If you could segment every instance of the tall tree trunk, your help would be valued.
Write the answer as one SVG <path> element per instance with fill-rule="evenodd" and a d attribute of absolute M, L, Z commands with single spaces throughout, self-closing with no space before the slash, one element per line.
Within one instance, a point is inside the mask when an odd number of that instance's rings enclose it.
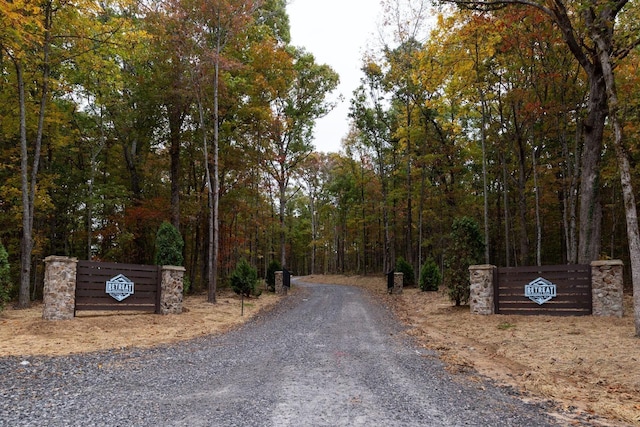
<path fill-rule="evenodd" d="M 529 237 L 527 231 L 527 227 L 528 223 L 527 218 L 526 180 L 526 160 L 525 141 L 523 141 L 519 131 L 516 129 L 518 146 L 516 151 L 518 156 L 518 178 L 517 182 L 518 188 L 518 211 L 520 222 L 519 238 L 520 244 L 520 261 L 522 265 L 527 265 L 529 262 L 529 254 L 530 246 Z M 515 109 L 514 111 L 514 121 L 515 119 Z"/>
<path fill-rule="evenodd" d="M 490 264 L 489 223 L 489 206 L 488 197 L 487 174 L 486 143 L 487 108 L 484 93 L 480 88 L 479 92 L 481 104 L 481 114 L 482 118 L 481 127 L 481 137 L 482 159 L 483 187 L 484 213 L 485 255 L 485 263 Z"/>
<path fill-rule="evenodd" d="M 51 1 L 47 1 L 43 7 L 44 15 L 44 32 L 41 94 L 37 128 L 30 179 L 29 181 L 27 140 L 26 127 L 26 112 L 25 85 L 22 65 L 19 58 L 12 58 L 16 69 L 18 83 L 20 118 L 21 164 L 22 197 L 23 211 L 23 231 L 21 247 L 21 267 L 18 308 L 26 308 L 30 306 L 30 296 L 31 258 L 33 247 L 33 227 L 35 206 L 35 197 L 40 156 L 43 135 L 46 104 L 49 88 L 50 65 L 49 63 L 51 36 L 51 29 L 53 9 Z"/>
<path fill-rule="evenodd" d="M 360 163 L 360 168 L 361 180 L 360 193 L 361 212 L 362 228 L 362 274 L 367 275 L 367 235 L 366 218 L 365 201 L 364 164 L 364 160 L 361 156 Z"/>
<path fill-rule="evenodd" d="M 602 210 L 600 198 L 599 183 L 599 174 L 602 142 L 607 113 L 607 102 L 606 89 L 601 67 L 596 65 L 589 74 L 589 82 L 588 115 L 583 125 L 584 133 L 584 146 L 581 159 L 580 197 L 578 251 L 578 263 L 587 264 L 594 260 L 598 259 L 600 253 L 601 225 Z"/>
<path fill-rule="evenodd" d="M 286 267 L 286 238 L 285 227 L 286 199 L 286 183 L 283 178 L 279 183 L 279 233 L 280 241 L 279 239 L 280 247 L 280 263 L 283 269 Z M 284 170 L 284 164 L 283 167 Z"/>
<path fill-rule="evenodd" d="M 582 131 L 581 126 L 577 126 L 575 136 L 575 141 L 576 147 L 573 156 L 570 154 L 566 137 L 563 133 L 562 140 L 562 147 L 564 162 L 563 199 L 563 224 L 565 237 L 567 264 L 576 264 L 578 261 L 578 255 L 576 229 L 577 186 L 578 166 L 580 155 L 580 140 L 582 136 Z"/>
<path fill-rule="evenodd" d="M 93 213 L 93 195 L 96 171 L 97 167 L 97 158 L 103 147 L 104 147 L 106 138 L 104 130 L 103 108 L 101 105 L 100 110 L 100 142 L 98 147 L 92 149 L 90 161 L 90 177 L 88 185 L 87 210 L 87 260 L 92 260 L 92 251 Z"/>
<path fill-rule="evenodd" d="M 407 175 L 407 202 L 406 213 L 407 217 L 406 244 L 406 256 L 407 262 L 413 266 L 415 271 L 417 271 L 416 260 L 414 259 L 413 242 L 412 192 L 412 178 L 411 174 L 412 170 L 411 134 L 411 110 L 410 101 L 408 98 L 406 104 L 407 116 L 407 167 L 406 171 Z"/>
<path fill-rule="evenodd" d="M 392 256 L 392 244 L 390 232 L 390 223 L 388 201 L 388 184 L 384 172 L 382 161 L 380 161 L 382 196 L 383 224 L 383 269 L 385 273 L 390 272 L 394 263 Z"/>
<path fill-rule="evenodd" d="M 536 229 L 536 266 L 542 266 L 541 255 L 542 235 L 542 231 L 540 211 L 540 191 L 538 183 L 537 164 L 537 156 L 536 149 L 535 146 L 532 150 L 533 174 L 534 181 L 535 199 L 535 207 Z"/>
<path fill-rule="evenodd" d="M 30 296 L 29 291 L 30 287 L 31 255 L 33 243 L 32 238 L 32 225 L 33 221 L 30 217 L 29 183 L 28 176 L 28 154 L 26 124 L 26 109 L 24 79 L 22 65 L 18 59 L 14 59 L 14 64 L 16 69 L 19 97 L 20 123 L 21 167 L 22 209 L 23 214 L 22 223 L 23 228 L 22 232 L 21 251 L 21 267 L 18 308 L 28 308 L 30 305 Z"/>
<path fill-rule="evenodd" d="M 418 220 L 418 281 L 422 277 L 423 255 L 423 243 L 424 221 L 424 212 L 425 196 L 426 186 L 427 168 L 423 167 L 421 171 L 421 181 L 420 190 Z"/>
<path fill-rule="evenodd" d="M 204 109 L 202 103 L 202 98 L 198 95 L 198 107 L 200 127 L 202 133 L 203 143 L 203 148 L 207 194 L 208 216 L 208 240 L 206 269 L 207 275 L 208 303 L 216 303 L 216 292 L 214 279 L 216 272 L 213 261 L 214 243 L 214 194 L 211 176 L 208 148 L 208 139 L 206 133 L 204 118 Z"/>
<path fill-rule="evenodd" d="M 310 273 L 315 274 L 316 255 L 317 243 L 316 245 L 317 235 L 317 216 L 315 210 L 315 201 L 314 203 L 315 195 L 311 193 L 310 197 L 311 229 L 312 248 L 311 249 L 311 263 L 310 267 L 311 269 Z"/>
<path fill-rule="evenodd" d="M 221 33 L 220 12 L 218 12 L 218 27 L 216 43 L 214 66 L 214 85 L 213 113 L 214 117 L 213 156 L 213 169 L 212 198 L 210 231 L 209 235 L 212 240 L 210 247 L 212 251 L 211 260 L 211 269 L 209 273 L 210 285 L 208 296 L 209 303 L 216 303 L 216 298 L 218 274 L 218 265 L 220 237 L 219 236 L 219 195 L 220 191 L 219 170 L 219 73 L 221 46 Z"/>
<path fill-rule="evenodd" d="M 609 54 L 611 50 L 611 43 L 606 42 L 599 31 L 593 31 L 592 35 L 598 48 L 598 53 L 606 85 L 609 111 L 609 117 L 612 123 L 614 134 L 615 149 L 617 158 L 624 202 L 630 258 L 633 289 L 635 334 L 640 338 L 640 232 L 638 224 L 637 209 L 632 185 L 631 170 L 628 155 L 624 146 L 623 131 L 618 115 L 618 101 L 613 68 Z"/>
<path fill-rule="evenodd" d="M 511 261 L 510 226 L 509 200 L 508 193 L 508 176 L 506 166 L 506 159 L 502 155 L 503 189 L 504 220 L 505 234 L 505 261 L 506 267 L 511 267 Z"/>
<path fill-rule="evenodd" d="M 169 131 L 170 147 L 169 151 L 170 155 L 170 170 L 171 192 L 171 224 L 178 230 L 180 230 L 180 160 L 181 138 L 181 130 L 184 119 L 184 114 L 180 102 L 174 103 L 171 102 L 166 105 L 168 112 Z"/>

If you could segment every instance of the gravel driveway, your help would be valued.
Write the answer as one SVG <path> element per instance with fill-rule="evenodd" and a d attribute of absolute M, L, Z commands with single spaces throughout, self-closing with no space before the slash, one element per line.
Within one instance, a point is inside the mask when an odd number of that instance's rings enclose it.
<path fill-rule="evenodd" d="M 512 426 L 556 426 L 540 407 L 524 403 L 506 389 L 448 374 L 433 353 L 414 346 L 387 310 L 357 288 L 314 284 L 298 284 L 296 291 L 271 312 L 230 333 L 147 350 L 119 350 L 63 357 L 0 358 L 0 426 Z"/>

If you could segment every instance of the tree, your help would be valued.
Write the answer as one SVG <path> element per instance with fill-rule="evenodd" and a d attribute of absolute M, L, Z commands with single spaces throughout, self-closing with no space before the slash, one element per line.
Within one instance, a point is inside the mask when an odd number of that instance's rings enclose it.
<path fill-rule="evenodd" d="M 354 96 L 351 102 L 349 117 L 353 120 L 354 125 L 358 132 L 356 137 L 362 145 L 373 152 L 373 159 L 382 194 L 382 211 L 384 232 L 383 243 L 383 271 L 388 272 L 391 268 L 393 243 L 389 207 L 389 182 L 390 168 L 388 164 L 389 154 L 391 150 L 391 138 L 393 130 L 392 123 L 395 115 L 386 106 L 388 100 L 383 84 L 384 74 L 382 68 L 372 60 L 367 60 L 362 69 L 364 76 L 361 80 L 361 84 L 354 92 Z"/>
<path fill-rule="evenodd" d="M 232 288 L 236 294 L 241 294 L 248 297 L 256 293 L 256 288 L 258 280 L 257 271 L 245 259 L 241 259 L 237 265 L 230 278 Z"/>
<path fill-rule="evenodd" d="M 271 292 L 275 292 L 275 272 L 283 270 L 281 264 L 276 260 L 272 260 L 269 264 L 266 272 L 266 276 L 265 280 L 268 288 Z"/>
<path fill-rule="evenodd" d="M 193 25 L 189 31 L 195 42 L 194 51 L 197 67 L 191 78 L 196 94 L 200 130 L 202 134 L 203 148 L 205 159 L 206 180 L 209 209 L 208 241 L 209 241 L 207 270 L 208 274 L 208 302 L 216 303 L 216 295 L 218 275 L 220 232 L 219 209 L 220 187 L 219 164 L 220 140 L 220 105 L 221 70 L 224 66 L 223 49 L 252 24 L 255 12 L 261 5 L 261 1 L 229 0 L 220 0 L 213 2 L 202 2 L 195 0 L 195 7 L 191 8 L 190 4 L 185 5 L 189 18 L 193 20 Z M 207 130 L 205 119 L 205 102 L 206 88 L 210 84 L 212 88 L 210 111 L 213 130 L 211 156 L 209 156 Z"/>
<path fill-rule="evenodd" d="M 403 273 L 403 283 L 407 286 L 415 286 L 415 276 L 413 266 L 407 261 L 403 257 L 399 257 L 396 261 L 395 271 L 399 273 Z"/>
<path fill-rule="evenodd" d="M 184 258 L 183 254 L 184 242 L 178 230 L 170 223 L 165 221 L 161 225 L 157 232 L 155 262 L 156 265 L 167 265 L 182 266 L 184 263 Z"/>
<path fill-rule="evenodd" d="M 627 147 L 623 138 L 623 128 L 618 116 L 620 108 L 613 69 L 640 44 L 638 11 L 629 0 L 586 0 L 574 3 L 557 0 L 552 3 L 535 0 L 446 0 L 459 6 L 484 11 L 491 11 L 511 5 L 522 5 L 538 9 L 551 19 L 562 34 L 566 44 L 589 78 L 589 113 L 584 126 L 585 145 L 583 149 L 581 191 L 579 254 L 579 262 L 586 263 L 598 258 L 599 252 L 601 231 L 599 200 L 596 194 L 599 171 L 599 164 L 605 121 L 608 116 L 613 128 L 615 149 L 624 201 L 634 296 L 634 311 L 636 335 L 640 337 L 640 234 Z"/>
<path fill-rule="evenodd" d="M 419 282 L 420 289 L 423 291 L 437 291 L 442 279 L 440 271 L 433 258 L 427 258 L 427 259 L 421 269 L 420 277 Z"/>
<path fill-rule="evenodd" d="M 468 301 L 470 295 L 469 266 L 481 263 L 484 256 L 484 242 L 479 228 L 477 224 L 472 218 L 465 217 L 454 220 L 450 236 L 450 243 L 447 249 L 447 254 L 445 260 L 445 285 L 447 286 L 450 299 L 458 306 Z"/>
<path fill-rule="evenodd" d="M 334 104 L 326 99 L 327 95 L 337 87 L 339 77 L 329 66 L 317 64 L 313 55 L 302 50 L 293 48 L 289 52 L 292 61 L 291 78 L 286 87 L 269 101 L 271 109 L 271 121 L 259 147 L 265 170 L 277 182 L 278 190 L 280 233 L 280 264 L 286 266 L 285 214 L 288 197 L 286 192 L 293 176 L 302 163 L 313 151 L 312 139 L 315 120 L 324 116 L 333 108 Z"/>
<path fill-rule="evenodd" d="M 8 44 L 3 43 L 2 47 L 15 66 L 19 108 L 20 126 L 22 213 L 22 231 L 20 279 L 18 308 L 27 308 L 30 304 L 31 259 L 33 247 L 33 236 L 34 208 L 38 173 L 43 134 L 46 106 L 50 95 L 49 91 L 51 35 L 54 9 L 53 1 L 45 1 L 41 9 L 32 5 L 23 9 L 17 4 L 15 10 L 11 10 L 7 5 L 5 12 L 11 12 L 8 19 L 15 18 L 14 22 L 18 24 L 18 19 L 29 19 L 25 25 L 31 24 L 36 31 L 35 40 L 24 39 L 20 40 L 13 40 Z M 37 128 L 33 144 L 33 159 L 29 170 L 29 160 L 27 126 L 27 91 L 25 77 L 25 65 L 31 49 L 36 49 L 39 62 L 33 66 L 42 69 L 40 78 L 36 84 L 40 94 Z M 27 15 L 21 17 L 21 13 Z"/>

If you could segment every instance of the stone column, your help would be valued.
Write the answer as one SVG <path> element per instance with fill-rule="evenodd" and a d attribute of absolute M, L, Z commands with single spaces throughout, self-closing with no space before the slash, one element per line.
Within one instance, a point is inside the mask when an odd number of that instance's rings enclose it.
<path fill-rule="evenodd" d="M 75 296 L 76 286 L 77 258 L 71 258 L 59 256 L 50 256 L 44 259 L 45 265 L 45 271 L 43 295 L 43 313 L 42 318 L 45 320 L 65 320 L 74 318 L 75 312 Z"/>
<path fill-rule="evenodd" d="M 494 293 L 494 281 L 496 266 L 490 265 L 474 265 L 469 267 L 470 277 L 470 310 L 472 314 L 483 315 L 490 315 L 495 314 Z"/>
<path fill-rule="evenodd" d="M 178 314 L 182 313 L 183 297 L 183 293 L 184 285 L 183 280 L 186 269 L 180 266 L 168 266 L 166 265 L 161 267 L 161 284 L 160 301 L 159 314 Z"/>
<path fill-rule="evenodd" d="M 275 291 L 276 295 L 283 295 L 286 293 L 286 289 L 283 285 L 284 279 L 283 275 L 284 275 L 283 271 L 276 271 L 275 274 Z"/>
<path fill-rule="evenodd" d="M 594 261 L 591 263 L 592 273 L 592 314 L 595 316 L 604 316 L 623 317 L 623 262 L 620 260 L 606 260 L 604 261 Z"/>
<path fill-rule="evenodd" d="M 403 290 L 403 273 L 396 273 L 398 272 L 394 273 L 394 286 L 393 284 L 392 294 L 402 294 Z"/>

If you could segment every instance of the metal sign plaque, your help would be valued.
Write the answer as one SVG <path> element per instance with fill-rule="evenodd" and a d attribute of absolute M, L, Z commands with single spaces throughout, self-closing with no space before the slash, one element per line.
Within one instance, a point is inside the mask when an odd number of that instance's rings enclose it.
<path fill-rule="evenodd" d="M 106 282 L 106 293 L 118 301 L 121 301 L 133 294 L 134 294 L 134 282 L 133 282 L 125 276 L 123 274 L 119 274 Z"/>
<path fill-rule="evenodd" d="M 527 285 L 525 285 L 525 296 L 540 305 L 541 305 L 555 297 L 556 297 L 556 285 L 545 279 L 540 277 L 531 282 Z"/>

